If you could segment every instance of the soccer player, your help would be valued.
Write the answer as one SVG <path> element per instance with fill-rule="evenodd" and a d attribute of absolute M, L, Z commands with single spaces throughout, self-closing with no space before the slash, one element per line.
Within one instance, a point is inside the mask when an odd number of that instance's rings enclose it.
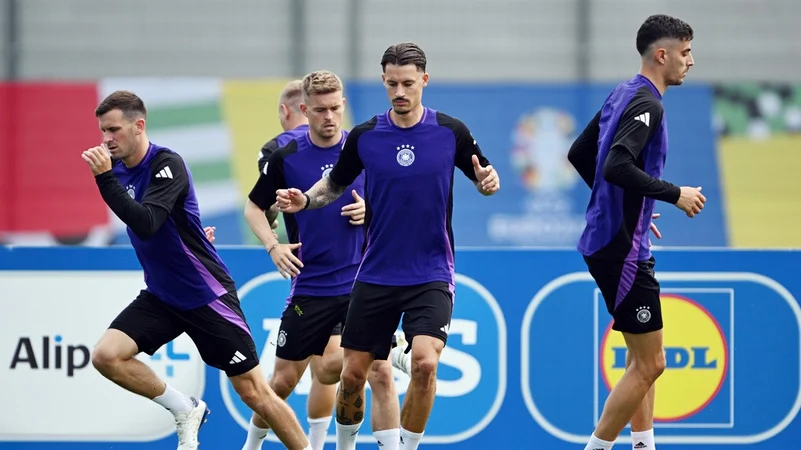
<path fill-rule="evenodd" d="M 428 81 L 425 53 L 415 44 L 404 43 L 388 47 L 382 58 L 383 81 L 392 106 L 388 112 L 376 116 L 352 130 L 331 173 L 304 192 L 296 188 L 282 189 L 276 193 L 280 211 L 295 213 L 300 218 L 336 201 L 364 170 L 365 177 L 367 241 L 365 253 L 353 286 L 350 305 L 342 337 L 345 358 L 337 400 L 336 418 L 339 450 L 353 450 L 364 413 L 364 389 L 371 363 L 385 360 L 390 352 L 391 339 L 402 317 L 402 327 L 411 349 L 412 372 L 401 415 L 400 450 L 412 450 L 418 447 L 435 399 L 437 365 L 446 341 L 452 313 L 454 282 L 454 248 L 451 228 L 452 186 L 455 166 L 459 168 L 483 195 L 493 195 L 499 188 L 499 177 L 482 153 L 466 126 L 459 120 L 421 105 L 422 92 Z M 312 243 L 303 247 L 311 252 Z"/>
<path fill-rule="evenodd" d="M 292 277 L 292 288 L 282 318 L 276 350 L 276 365 L 270 385 L 282 399 L 290 395 L 313 358 L 328 358 L 325 363 L 312 366 L 312 374 L 321 384 L 334 385 L 339 381 L 342 365 L 342 352 L 339 348 L 338 330 L 346 318 L 352 285 L 358 269 L 364 244 L 364 176 L 360 175 L 351 186 L 352 202 L 348 196 L 340 199 L 331 207 L 304 214 L 284 214 L 290 244 L 280 244 L 271 231 L 264 213 L 275 203 L 277 190 L 292 186 L 310 187 L 329 172 L 338 158 L 348 134 L 341 127 L 345 104 L 342 83 L 338 76 L 327 70 L 309 73 L 302 81 L 302 101 L 300 109 L 310 122 L 309 131 L 271 153 L 265 170 L 249 195 L 245 210 L 245 217 L 252 230 L 264 245 L 278 270 L 285 278 Z M 374 361 L 369 376 L 373 395 L 372 422 L 376 439 L 385 450 L 397 449 L 399 438 L 399 407 L 391 364 L 387 361 Z M 322 449 L 334 406 L 334 391 L 329 398 L 319 397 L 314 406 L 309 398 L 309 410 L 316 408 L 326 416 L 310 420 L 310 440 L 315 450 Z M 249 429 L 248 439 L 242 450 L 258 450 L 267 431 L 264 423 L 254 416 Z"/>
<path fill-rule="evenodd" d="M 301 80 L 293 80 L 286 85 L 279 97 L 279 119 L 283 132 L 266 143 L 259 152 L 258 167 L 260 173 L 266 173 L 265 167 L 270 156 L 275 150 L 285 145 L 290 141 L 307 133 L 309 129 L 308 120 L 305 115 L 301 112 L 300 107 L 302 99 L 301 84 Z"/>
<path fill-rule="evenodd" d="M 628 349 L 627 370 L 609 395 L 598 424 L 585 450 L 608 450 L 630 420 L 634 449 L 654 449 L 653 425 L 654 384 L 665 368 L 659 284 L 654 275 L 654 258 L 651 254 L 648 235 L 649 227 L 660 237 L 651 220 L 656 200 L 676 205 L 691 218 L 700 213 L 706 200 L 699 187 L 679 187 L 660 179 L 664 167 L 668 143 L 665 116 L 661 100 L 668 86 L 682 84 L 687 73 L 694 63 L 691 53 L 692 27 L 679 19 L 663 15 L 653 15 L 644 22 L 637 33 L 636 46 L 641 56 L 640 74 L 618 85 L 572 146 L 568 158 L 592 191 L 586 214 L 587 223 L 577 246 L 605 299 L 608 311 L 614 320 L 613 330 L 622 332 Z"/>
<path fill-rule="evenodd" d="M 104 201 L 126 225 L 131 242 L 144 271 L 146 289 L 115 318 L 94 349 L 92 357 L 93 365 L 102 375 L 125 389 L 154 401 L 169 410 L 175 417 L 179 450 L 198 449 L 198 432 L 209 411 L 202 400 L 187 396 L 166 384 L 147 366 L 133 357 L 141 351 L 151 355 L 184 332 L 191 337 L 206 364 L 226 372 L 234 388 L 248 406 L 269 422 L 287 448 L 299 450 L 311 448 L 292 410 L 268 386 L 259 366 L 259 357 L 239 304 L 235 285 L 226 267 L 209 241 L 214 231 L 201 228 L 197 200 L 190 173 L 181 157 L 173 151 L 149 142 L 146 133 L 146 107 L 139 97 L 129 91 L 116 91 L 103 100 L 95 111 L 103 137 L 102 145 L 83 151 L 82 158 L 90 167 Z"/>
<path fill-rule="evenodd" d="M 332 367 L 335 369 L 341 366 L 341 354 L 339 342 L 342 327 L 338 325 L 331 332 L 331 337 L 322 355 L 313 355 L 310 362 L 312 378 L 311 386 L 307 401 L 307 409 L 309 428 L 309 438 L 315 450 L 323 446 L 330 423 L 335 399 L 336 383 L 323 385 L 317 374 Z M 267 162 L 274 151 L 295 139 L 303 136 L 309 132 L 308 118 L 303 114 L 300 108 L 302 101 L 302 80 L 293 80 L 286 85 L 279 97 L 279 119 L 283 132 L 263 145 L 259 153 L 258 164 L 259 173 L 267 175 Z M 248 430 L 248 439 L 244 448 L 259 449 L 267 433 L 267 425 L 255 414 Z M 272 228 L 277 228 L 278 210 L 274 206 L 264 211 Z"/>

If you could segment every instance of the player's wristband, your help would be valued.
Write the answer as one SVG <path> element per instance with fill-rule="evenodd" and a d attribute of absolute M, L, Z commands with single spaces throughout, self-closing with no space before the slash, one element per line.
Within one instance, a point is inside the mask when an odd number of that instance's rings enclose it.
<path fill-rule="evenodd" d="M 310 198 L 308 194 L 304 193 L 303 195 L 304 195 L 306 199 L 306 203 L 304 207 L 300 210 L 305 210 L 309 207 L 310 203 Z"/>

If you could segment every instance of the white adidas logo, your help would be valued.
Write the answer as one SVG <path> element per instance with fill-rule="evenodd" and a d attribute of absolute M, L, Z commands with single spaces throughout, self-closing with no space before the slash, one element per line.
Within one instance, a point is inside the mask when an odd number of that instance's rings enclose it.
<path fill-rule="evenodd" d="M 229 364 L 233 365 L 234 364 L 239 363 L 247 359 L 247 358 L 238 351 L 236 351 L 232 358 L 229 362 Z"/>
<path fill-rule="evenodd" d="M 647 126 L 649 126 L 650 122 L 650 113 L 648 112 L 644 112 L 646 113 L 641 114 L 634 118 L 634 120 L 639 121 L 643 123 Z"/>
<path fill-rule="evenodd" d="M 170 166 L 166 166 L 158 172 L 155 176 L 157 178 L 162 178 L 173 179 L 173 175 L 169 167 Z"/>

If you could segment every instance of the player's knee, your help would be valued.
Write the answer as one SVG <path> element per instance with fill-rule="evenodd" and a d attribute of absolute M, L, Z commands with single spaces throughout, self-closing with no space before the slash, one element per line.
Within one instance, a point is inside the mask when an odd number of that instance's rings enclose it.
<path fill-rule="evenodd" d="M 229 378 L 235 391 L 236 391 L 240 398 L 251 410 L 256 411 L 262 410 L 265 404 L 279 399 L 264 378 L 258 367 L 244 374 L 235 376 Z"/>
<path fill-rule="evenodd" d="M 412 355 L 412 365 L 411 363 L 412 372 L 411 376 L 413 380 L 426 381 L 430 381 L 435 379 L 437 370 L 438 360 L 436 354 L 431 354 L 415 355 L 413 350 Z"/>
<path fill-rule="evenodd" d="M 319 369 L 316 375 L 320 383 L 325 384 L 334 384 L 339 381 L 339 378 L 342 371 L 342 355 L 341 354 L 329 354 L 323 355 Z"/>
<path fill-rule="evenodd" d="M 649 384 L 653 384 L 663 373 L 666 367 L 666 357 L 663 349 L 660 350 L 651 355 L 637 358 L 632 365 L 643 380 Z"/>
<path fill-rule="evenodd" d="M 111 347 L 103 345 L 98 345 L 93 349 L 92 356 L 92 364 L 99 372 L 104 373 L 108 371 L 123 360 L 118 353 Z"/>
<path fill-rule="evenodd" d="M 663 348 L 660 348 L 654 358 L 654 363 L 653 372 L 654 380 L 663 374 L 665 370 L 666 366 L 666 356 Z"/>
<path fill-rule="evenodd" d="M 390 363 L 382 361 L 377 361 L 372 366 L 368 377 L 368 381 L 374 393 L 385 392 L 389 392 L 394 386 L 394 375 Z"/>
<path fill-rule="evenodd" d="M 342 367 L 340 363 L 339 365 L 322 365 L 316 369 L 318 370 L 312 372 L 313 374 L 313 378 L 319 383 L 323 385 L 332 385 L 337 383 L 340 379 L 341 369 Z"/>
<path fill-rule="evenodd" d="M 359 391 L 364 388 L 367 381 L 367 374 L 365 370 L 350 368 L 345 368 L 342 372 L 340 382 L 344 389 L 351 391 Z"/>
<path fill-rule="evenodd" d="M 295 377 L 289 374 L 281 373 L 274 373 L 270 381 L 270 386 L 275 393 L 277 395 L 283 399 L 287 399 L 297 384 L 299 380 Z"/>
<path fill-rule="evenodd" d="M 255 411 L 260 402 L 267 398 L 271 397 L 275 398 L 276 394 L 273 394 L 272 390 L 265 380 L 255 380 L 251 378 L 249 379 L 239 379 L 233 386 L 242 401 L 251 409 Z"/>
<path fill-rule="evenodd" d="M 238 391 L 240 398 L 249 408 L 254 409 L 257 404 L 262 396 L 262 394 L 254 386 L 252 387 L 243 388 Z"/>

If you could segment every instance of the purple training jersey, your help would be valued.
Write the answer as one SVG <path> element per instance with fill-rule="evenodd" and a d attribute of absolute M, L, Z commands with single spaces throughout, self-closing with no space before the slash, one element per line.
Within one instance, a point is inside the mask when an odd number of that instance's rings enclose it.
<path fill-rule="evenodd" d="M 351 225 L 348 217 L 341 216 L 341 208 L 355 201 L 350 190 L 356 190 L 359 196 L 364 198 L 364 176 L 358 176 L 349 190 L 333 203 L 323 208 L 303 211 L 296 214 L 284 214 L 285 223 L 289 242 L 303 244 L 294 253 L 303 264 L 299 276 L 293 278 L 290 297 L 297 295 L 329 297 L 349 294 L 360 262 L 364 243 L 364 226 Z M 322 178 L 328 175 L 341 153 L 343 144 L 348 134 L 344 130 L 342 140 L 334 146 L 324 149 L 313 144 L 307 132 L 272 153 L 261 176 L 248 196 L 251 201 L 265 211 L 276 202 L 276 190 L 294 187 L 306 191 Z"/>
<path fill-rule="evenodd" d="M 286 145 L 291 141 L 309 132 L 309 124 L 302 124 L 295 128 L 283 132 L 266 143 L 263 146 L 259 153 L 258 165 L 260 173 L 265 173 L 265 166 L 271 155 L 277 149 Z"/>
<path fill-rule="evenodd" d="M 659 90 L 645 77 L 638 75 L 618 85 L 605 102 L 601 110 L 588 128 L 595 127 L 597 135 L 597 154 L 594 177 L 584 177 L 592 180 L 592 192 L 586 213 L 586 226 L 579 241 L 578 249 L 584 256 L 620 261 L 643 261 L 651 258 L 648 235 L 656 199 L 674 202 L 678 199 L 678 188 L 660 179 L 665 165 L 668 146 L 667 127 Z M 616 161 L 627 159 L 633 160 L 634 166 L 643 171 L 624 178 L 633 181 L 636 174 L 644 179 L 637 183 L 637 189 L 622 187 L 620 181 L 613 183 L 609 181 L 615 173 Z"/>
<path fill-rule="evenodd" d="M 406 286 L 438 281 L 454 284 L 454 245 L 451 225 L 454 170 L 457 166 L 469 179 L 476 181 L 471 156 L 478 155 L 482 167 L 489 164 L 465 125 L 459 120 L 432 109 L 426 108 L 420 121 L 412 127 L 402 128 L 391 122 L 389 110 L 354 128 L 347 140 L 341 155 L 330 175 L 331 181 L 340 186 L 350 186 L 363 170 L 365 174 L 367 240 L 365 254 L 356 279 L 361 282 L 393 286 Z"/>
<path fill-rule="evenodd" d="M 128 228 L 128 235 L 143 269 L 147 290 L 163 301 L 179 309 L 191 309 L 209 304 L 227 293 L 236 293 L 236 288 L 227 268 L 207 239 L 200 220 L 198 204 L 190 171 L 178 154 L 168 149 L 151 143 L 144 159 L 136 167 L 128 168 L 120 161 L 115 162 L 112 172 L 131 198 L 144 205 L 151 205 L 169 211 L 169 216 L 153 235 L 143 239 Z"/>

